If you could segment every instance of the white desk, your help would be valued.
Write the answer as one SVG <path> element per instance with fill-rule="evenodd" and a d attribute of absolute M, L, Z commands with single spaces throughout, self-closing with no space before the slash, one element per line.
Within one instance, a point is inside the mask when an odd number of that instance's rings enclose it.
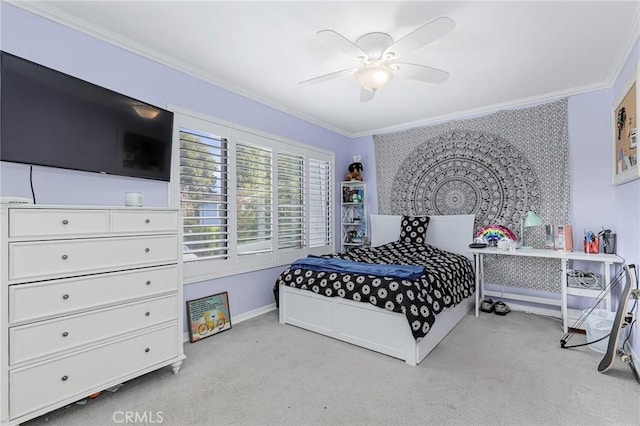
<path fill-rule="evenodd" d="M 562 269 L 560 306 L 564 333 L 568 331 L 567 298 L 568 294 L 596 298 L 601 290 L 595 290 L 567 287 L 567 263 L 571 260 L 601 262 L 604 267 L 604 286 L 611 282 L 611 268 L 613 264 L 623 264 L 623 258 L 613 254 L 590 254 L 582 252 L 569 252 L 546 249 L 519 249 L 515 251 L 508 251 L 495 248 L 483 248 L 481 249 L 468 249 L 474 255 L 476 278 L 475 282 L 476 290 L 476 304 L 475 315 L 479 316 L 480 292 L 484 293 L 484 280 L 483 259 L 485 255 L 513 256 L 528 257 L 553 258 L 560 260 Z M 514 299 L 546 304 L 550 303 L 548 299 L 538 298 L 531 296 L 522 296 L 510 295 L 509 297 Z M 610 293 L 606 302 L 606 309 L 611 309 Z"/>

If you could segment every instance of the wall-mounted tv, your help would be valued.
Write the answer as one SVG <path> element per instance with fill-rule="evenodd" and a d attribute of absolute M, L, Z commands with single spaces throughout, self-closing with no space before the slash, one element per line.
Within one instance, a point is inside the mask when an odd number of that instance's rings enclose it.
<path fill-rule="evenodd" d="M 4 52 L 0 52 L 0 160 L 4 161 L 168 181 L 170 176 L 173 113 Z"/>

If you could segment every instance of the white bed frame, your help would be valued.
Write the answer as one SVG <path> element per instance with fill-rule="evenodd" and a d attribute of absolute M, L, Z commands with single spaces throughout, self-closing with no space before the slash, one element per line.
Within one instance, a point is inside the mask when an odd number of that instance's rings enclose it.
<path fill-rule="evenodd" d="M 336 297 L 330 298 L 308 291 L 281 285 L 279 291 L 279 322 L 296 326 L 404 360 L 408 364 L 414 366 L 420 363 L 475 305 L 475 297 L 469 297 L 453 308 L 447 308 L 437 315 L 436 322 L 427 335 L 417 343 L 413 336 L 406 318 L 402 313 L 395 313 L 369 304 Z M 447 216 L 431 216 L 427 231 L 426 240 L 429 244 L 451 252 L 462 254 L 472 260 L 468 247 L 473 238 L 474 215 L 449 215 Z M 372 247 L 397 240 L 399 236 L 401 215 L 371 215 Z"/>

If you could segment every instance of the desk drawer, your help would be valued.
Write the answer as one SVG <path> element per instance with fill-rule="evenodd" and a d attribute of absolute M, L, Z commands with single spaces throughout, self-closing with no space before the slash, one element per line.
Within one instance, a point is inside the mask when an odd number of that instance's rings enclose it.
<path fill-rule="evenodd" d="M 120 210 L 112 212 L 111 232 L 177 232 L 178 228 L 178 213 L 175 211 L 139 211 L 135 210 L 125 211 Z"/>
<path fill-rule="evenodd" d="M 10 238 L 27 237 L 58 237 L 73 236 L 85 234 L 104 234 L 108 232 L 109 216 L 108 210 L 83 210 L 61 209 L 9 209 L 9 234 Z"/>
<path fill-rule="evenodd" d="M 103 309 L 85 314 L 80 314 L 36 323 L 23 326 L 10 328 L 9 332 L 10 364 L 12 365 L 95 342 L 173 320 L 177 320 L 177 295 L 172 295 L 147 301 L 137 302 L 112 308 Z"/>
<path fill-rule="evenodd" d="M 15 418 L 64 400 L 73 401 L 73 398 L 81 398 L 107 384 L 143 369 L 168 360 L 178 355 L 177 344 L 177 324 L 111 344 L 96 347 L 79 353 L 32 366 L 10 371 L 10 401 L 9 408 L 10 418 Z"/>
<path fill-rule="evenodd" d="M 127 237 L 23 242 L 9 243 L 9 280 L 23 280 L 46 279 L 138 267 L 165 263 L 176 262 L 178 258 L 178 239 L 176 235 L 163 235 L 159 236 Z"/>
<path fill-rule="evenodd" d="M 130 271 L 102 274 L 76 278 L 49 281 L 9 286 L 9 324 L 29 322 L 105 306 L 121 302 L 149 297 L 178 290 L 180 280 L 178 266 L 173 266 L 146 268 Z"/>

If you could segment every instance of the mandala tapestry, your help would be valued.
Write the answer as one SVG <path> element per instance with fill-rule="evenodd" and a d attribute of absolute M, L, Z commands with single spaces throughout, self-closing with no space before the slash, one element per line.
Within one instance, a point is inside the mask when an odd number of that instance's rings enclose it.
<path fill-rule="evenodd" d="M 375 145 L 379 212 L 385 214 L 425 215 L 438 214 L 476 214 L 476 230 L 490 224 L 505 226 L 519 234 L 521 221 L 527 211 L 534 210 L 546 224 L 568 224 L 569 199 L 568 143 L 567 134 L 567 99 L 523 109 L 502 111 L 476 118 L 411 129 L 403 132 L 374 136 Z M 487 282 L 559 293 L 560 285 L 556 262 L 548 259 L 499 257 L 489 255 L 485 260 L 485 275 Z M 525 229 L 527 245 L 544 247 L 544 228 L 538 227 Z"/>

